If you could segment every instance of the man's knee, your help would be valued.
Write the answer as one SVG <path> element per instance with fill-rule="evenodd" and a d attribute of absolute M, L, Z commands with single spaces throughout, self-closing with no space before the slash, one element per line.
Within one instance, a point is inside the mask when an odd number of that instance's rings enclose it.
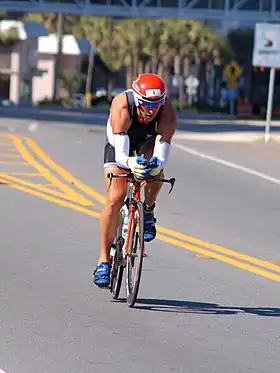
<path fill-rule="evenodd" d="M 106 204 L 109 209 L 113 211 L 115 211 L 120 210 L 124 201 L 125 195 L 124 193 L 115 193 L 114 195 L 110 196 L 108 196 Z"/>

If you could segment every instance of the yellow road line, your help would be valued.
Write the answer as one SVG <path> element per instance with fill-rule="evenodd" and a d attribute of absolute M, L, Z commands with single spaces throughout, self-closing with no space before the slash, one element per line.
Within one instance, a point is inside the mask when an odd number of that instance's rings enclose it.
<path fill-rule="evenodd" d="M 19 162 L 13 161 L 15 162 L 11 161 L 0 161 L 0 164 L 3 165 L 19 165 L 29 166 L 31 165 L 27 162 Z"/>
<path fill-rule="evenodd" d="M 270 262 L 254 257 L 229 249 L 223 247 L 219 245 L 209 243 L 205 241 L 200 240 L 194 237 L 157 225 L 157 230 L 161 233 L 163 233 L 168 236 L 172 236 L 172 237 L 183 241 L 189 243 L 215 251 L 231 257 L 269 269 L 276 272 L 280 272 L 280 266 L 274 264 Z M 83 187 L 80 189 L 87 194 L 93 197 L 103 204 L 105 203 L 106 199 L 103 195 L 99 193 L 90 187 L 85 185 L 80 181 L 77 183 L 75 178 L 67 171 L 65 171 L 62 167 L 58 165 L 31 139 L 27 137 L 27 141 L 30 146 L 41 158 L 48 162 L 49 165 L 59 171 L 59 173 L 66 173 L 68 181 L 75 179 L 75 183 L 78 188 Z M 213 257 L 209 251 L 206 255 Z"/>
<path fill-rule="evenodd" d="M 280 276 L 276 274 L 254 266 L 248 263 L 254 264 L 260 267 L 266 268 L 276 272 L 280 272 L 280 267 L 270 262 L 266 261 L 222 247 L 218 245 L 209 243 L 176 231 L 162 227 L 157 225 L 158 233 L 157 237 L 158 239 L 171 244 L 205 256 L 210 257 L 243 269 L 260 275 L 273 280 L 280 282 Z M 106 200 L 104 196 L 88 186 L 84 184 L 68 172 L 58 165 L 31 139 L 27 137 L 27 142 L 31 149 L 50 167 L 60 174 L 64 179 L 73 184 L 74 184 L 81 190 L 101 203 L 104 204 Z M 82 212 L 79 206 L 73 205 L 75 206 L 69 207 L 92 216 L 100 217 L 100 214 L 96 213 L 94 215 L 92 211 L 83 208 Z M 60 200 L 55 202 L 60 204 Z M 203 249 L 203 247 L 209 249 L 207 250 Z"/>
<path fill-rule="evenodd" d="M 175 238 L 168 237 L 161 234 L 157 234 L 158 239 L 173 245 L 186 249 L 190 251 L 209 256 L 218 260 L 250 272 L 257 274 L 275 281 L 280 282 L 280 275 L 265 270 L 239 261 L 225 256 L 221 254 L 219 254 L 197 247 L 191 245 L 175 239 Z"/>
<path fill-rule="evenodd" d="M 82 191 L 84 192 L 91 197 L 102 203 L 105 203 L 106 199 L 105 197 L 100 194 L 90 187 L 84 184 L 66 170 L 59 165 L 54 162 L 36 143 L 33 139 L 26 137 L 26 141 L 29 146 L 36 154 L 39 157 L 51 168 L 54 170 L 64 178 L 68 183 L 73 184 Z"/>
<path fill-rule="evenodd" d="M 157 225 L 157 230 L 162 233 L 166 234 L 166 235 L 174 237 L 177 239 L 194 244 L 200 247 L 204 247 L 214 251 L 219 252 L 225 255 L 233 257 L 238 259 L 244 261 L 266 268 L 267 268 L 280 273 L 280 266 L 274 264 L 268 261 L 265 261 L 236 251 L 229 249 L 223 247 L 219 245 L 209 243 L 188 235 L 169 229 L 162 227 Z"/>
<path fill-rule="evenodd" d="M 0 173 L 0 176 L 6 180 L 12 183 L 16 183 L 20 185 L 21 185 L 38 190 L 45 193 L 61 198 L 68 200 L 73 202 L 72 198 L 58 191 L 55 191 L 50 189 L 44 185 L 40 184 L 36 184 L 28 182 L 28 181 L 13 177 L 8 174 L 2 173 Z"/>
<path fill-rule="evenodd" d="M 33 190 L 27 187 L 21 186 L 14 183 L 15 184 L 10 184 L 9 187 L 28 193 L 37 197 L 42 198 L 51 202 L 55 203 L 64 207 L 67 207 L 78 211 L 86 214 L 92 216 L 99 218 L 100 214 L 90 210 L 84 207 L 65 201 L 62 200 L 58 198 L 49 196 L 39 192 Z M 6 180 L 0 177 L 0 182 L 6 183 Z"/>
<path fill-rule="evenodd" d="M 227 257 L 221 254 L 211 252 L 211 251 L 200 248 L 187 243 L 185 243 L 174 238 L 166 236 L 162 234 L 158 234 L 157 239 L 172 245 L 180 247 L 196 253 L 212 257 L 220 261 L 261 276 L 280 283 L 280 275 L 276 274 L 249 264 L 238 261 L 238 260 Z M 93 217 L 100 218 L 100 214 L 94 211 L 92 211 L 84 207 L 80 206 L 61 200 L 57 198 L 48 196 L 44 194 L 16 184 L 11 184 L 10 187 L 14 188 L 19 190 L 55 203 L 64 207 L 67 207 Z M 7 180 L 0 178 L 1 183 Z"/>
<path fill-rule="evenodd" d="M 63 183 L 52 174 L 50 170 L 45 167 L 35 160 L 35 159 L 29 152 L 23 144 L 20 138 L 16 136 L 11 136 L 15 145 L 18 150 L 23 158 L 39 172 L 50 182 L 56 185 L 59 189 L 63 191 L 67 197 L 72 199 L 73 202 L 77 202 L 82 205 L 87 206 L 92 206 L 95 204 Z"/>
<path fill-rule="evenodd" d="M 24 172 L 10 172 L 8 173 L 9 175 L 20 176 L 36 177 L 40 177 L 43 178 L 43 177 L 40 173 Z"/>

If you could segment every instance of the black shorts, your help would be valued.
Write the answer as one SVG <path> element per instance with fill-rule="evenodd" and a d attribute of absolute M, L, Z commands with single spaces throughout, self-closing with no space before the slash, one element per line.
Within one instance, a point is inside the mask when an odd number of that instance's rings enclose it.
<path fill-rule="evenodd" d="M 148 138 L 146 141 L 139 144 L 132 144 L 130 148 L 129 156 L 141 155 L 144 154 L 148 156 L 151 156 L 154 148 L 155 140 L 155 136 Z M 115 149 L 107 140 L 104 149 L 104 168 L 109 167 L 120 167 L 116 165 L 115 155 Z"/>

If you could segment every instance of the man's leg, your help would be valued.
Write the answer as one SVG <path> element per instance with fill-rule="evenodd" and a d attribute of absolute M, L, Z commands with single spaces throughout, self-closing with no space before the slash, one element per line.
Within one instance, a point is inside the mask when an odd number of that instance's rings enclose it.
<path fill-rule="evenodd" d="M 145 186 L 145 202 L 147 206 L 152 206 L 156 201 L 158 195 L 160 191 L 162 186 L 162 182 L 156 181 L 151 181 L 153 182 L 148 182 Z M 159 176 L 159 177 L 163 178 L 164 176 L 163 170 Z"/>
<path fill-rule="evenodd" d="M 154 212 L 156 200 L 162 186 L 162 182 L 157 181 L 154 181 L 146 183 L 144 191 L 145 198 L 144 205 L 145 220 L 144 223 L 144 239 L 147 243 L 152 240 L 156 237 L 156 225 L 155 227 L 156 220 L 154 216 Z M 154 139 L 150 140 L 147 140 L 140 149 L 140 154 L 144 154 L 145 157 L 148 161 L 152 157 L 154 146 Z M 164 176 L 163 171 L 162 171 L 159 176 L 162 177 Z"/>
<path fill-rule="evenodd" d="M 125 197 L 127 185 L 127 180 L 120 178 L 113 179 L 109 190 L 109 186 L 110 180 L 106 177 L 109 172 L 120 175 L 128 172 L 115 167 L 114 167 L 104 169 L 104 177 L 107 194 L 107 199 L 100 218 L 100 252 L 97 266 L 94 275 L 95 275 L 94 280 L 95 284 L 99 286 L 109 286 L 110 277 L 109 279 L 110 271 L 110 247 L 114 240 L 116 234 L 119 221 L 119 213 Z"/>

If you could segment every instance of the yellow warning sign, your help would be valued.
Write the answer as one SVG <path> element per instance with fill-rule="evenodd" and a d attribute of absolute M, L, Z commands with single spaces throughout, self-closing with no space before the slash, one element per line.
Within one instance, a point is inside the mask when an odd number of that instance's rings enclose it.
<path fill-rule="evenodd" d="M 224 72 L 228 78 L 235 78 L 235 79 L 239 78 L 242 73 L 242 70 L 238 63 L 236 61 L 232 61 L 225 67 Z"/>

